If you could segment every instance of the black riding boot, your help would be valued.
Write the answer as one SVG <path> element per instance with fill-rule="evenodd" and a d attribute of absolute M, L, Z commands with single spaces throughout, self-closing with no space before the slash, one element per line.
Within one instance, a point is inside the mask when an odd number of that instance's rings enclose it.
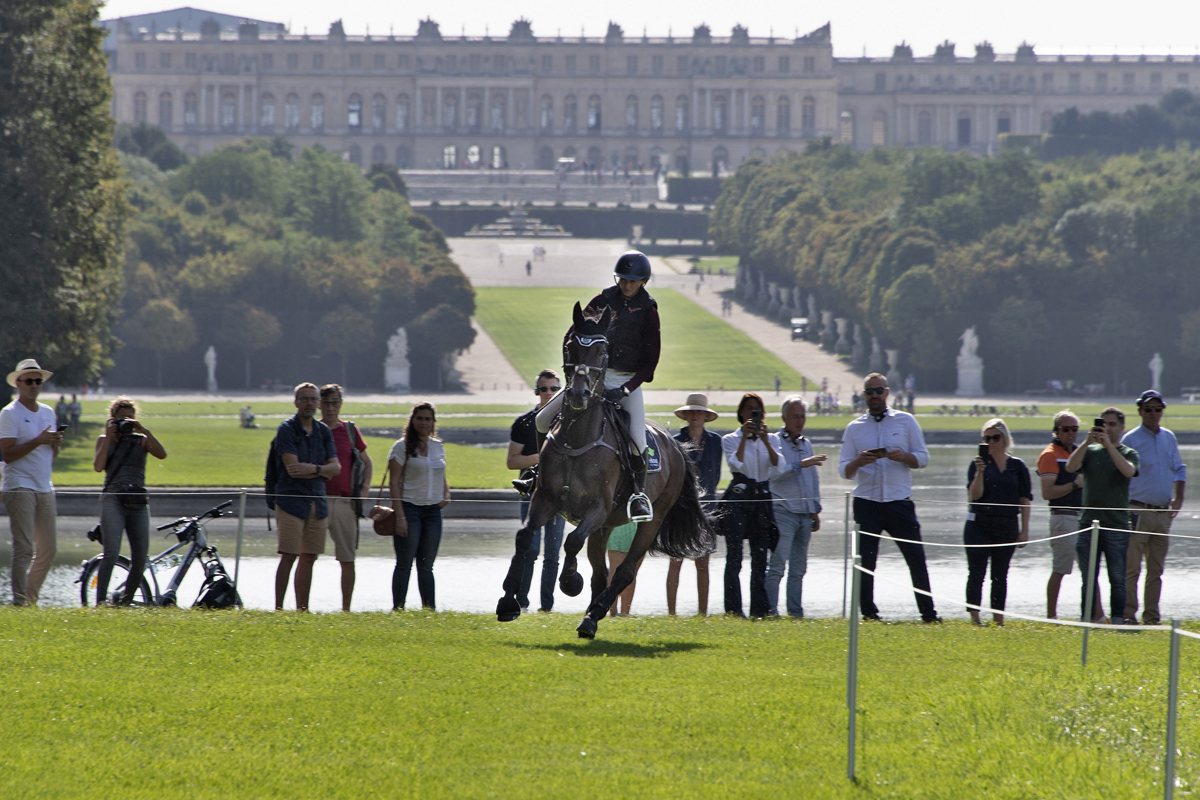
<path fill-rule="evenodd" d="M 647 469 L 647 455 L 643 453 L 632 457 L 635 473 L 631 476 L 633 483 L 633 492 L 628 502 L 627 511 L 631 522 L 641 522 L 653 520 L 653 509 L 649 499 L 645 492 Z"/>
<path fill-rule="evenodd" d="M 512 485 L 520 494 L 522 498 L 527 498 L 532 495 L 537 485 L 539 471 L 537 465 L 527 469 L 529 477 L 522 479 L 515 479 L 511 481 Z"/>

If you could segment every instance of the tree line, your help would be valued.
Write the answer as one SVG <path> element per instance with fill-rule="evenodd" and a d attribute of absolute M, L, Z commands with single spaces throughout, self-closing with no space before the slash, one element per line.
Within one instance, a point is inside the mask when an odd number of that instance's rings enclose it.
<path fill-rule="evenodd" d="M 816 294 L 818 306 L 860 323 L 885 346 L 901 349 L 901 371 L 915 373 L 923 390 L 954 390 L 959 336 L 969 326 L 977 327 L 988 392 L 1014 392 L 1044 388 L 1049 380 L 1107 386 L 1109 391 L 1139 391 L 1150 378 L 1146 365 L 1156 351 L 1165 359 L 1164 389 L 1200 383 L 1200 181 L 1200 155 L 1187 145 L 1108 157 L 1093 155 L 1041 163 L 1028 153 L 1011 149 L 991 158 L 933 150 L 876 149 L 862 154 L 824 140 L 799 153 L 746 162 L 725 185 L 712 214 L 711 233 L 719 249 L 766 273 L 769 279 Z"/>

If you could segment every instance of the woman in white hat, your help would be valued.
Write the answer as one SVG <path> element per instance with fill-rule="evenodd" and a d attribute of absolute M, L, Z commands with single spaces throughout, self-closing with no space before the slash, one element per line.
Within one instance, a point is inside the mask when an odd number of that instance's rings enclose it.
<path fill-rule="evenodd" d="M 719 415 L 708 407 L 706 394 L 696 393 L 688 396 L 684 405 L 675 410 L 675 415 L 687 423 L 687 428 L 681 430 L 675 438 L 684 444 L 698 471 L 701 490 L 701 500 L 712 501 L 717 499 L 716 489 L 720 479 L 723 454 L 720 435 L 706 430 L 705 424 L 718 419 Z M 699 614 L 706 617 L 709 585 L 709 554 L 696 559 Z M 683 560 L 672 558 L 669 563 L 667 582 L 667 600 L 669 614 L 675 615 L 679 579 Z"/>

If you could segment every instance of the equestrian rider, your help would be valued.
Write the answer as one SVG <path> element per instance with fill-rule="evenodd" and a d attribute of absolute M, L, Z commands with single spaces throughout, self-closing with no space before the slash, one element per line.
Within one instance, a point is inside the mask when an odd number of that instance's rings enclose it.
<path fill-rule="evenodd" d="M 651 275 L 650 260 L 640 251 L 629 251 L 620 256 L 614 270 L 616 285 L 606 288 L 588 303 L 588 316 L 599 315 L 609 308 L 611 321 L 606 331 L 609 347 L 609 358 L 604 387 L 604 398 L 621 406 L 630 416 L 630 435 L 638 452 L 634 460 L 633 493 L 629 502 L 630 522 L 652 521 L 653 509 L 645 490 L 647 460 L 646 428 L 642 384 L 652 381 L 659 360 L 661 347 L 659 314 L 657 304 L 644 288 Z M 537 416 L 538 431 L 548 431 L 562 404 L 563 393 L 544 406 Z"/>

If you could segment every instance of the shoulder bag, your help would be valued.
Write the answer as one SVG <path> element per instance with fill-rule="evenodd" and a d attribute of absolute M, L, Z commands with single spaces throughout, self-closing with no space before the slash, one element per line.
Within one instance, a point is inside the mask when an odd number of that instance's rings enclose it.
<path fill-rule="evenodd" d="M 407 536 L 407 530 L 403 533 L 397 533 L 397 510 L 377 503 L 371 510 L 367 516 L 372 520 L 375 533 L 381 536 Z M 383 491 L 387 484 L 387 480 L 391 470 L 389 458 L 385 469 L 379 497 L 382 502 Z"/>

